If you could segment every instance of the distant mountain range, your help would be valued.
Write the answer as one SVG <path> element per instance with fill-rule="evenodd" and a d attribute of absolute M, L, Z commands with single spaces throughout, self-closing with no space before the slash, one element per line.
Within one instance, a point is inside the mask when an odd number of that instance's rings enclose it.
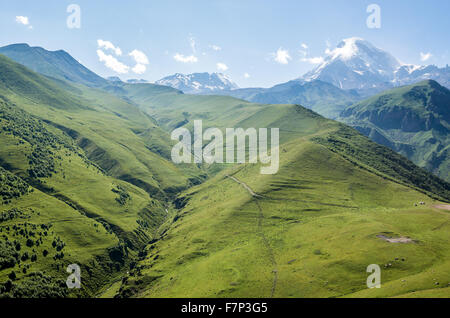
<path fill-rule="evenodd" d="M 326 117 L 334 119 L 350 104 L 388 89 L 400 86 L 413 84 L 425 80 L 431 79 L 450 89 L 450 67 L 440 68 L 434 65 L 422 66 L 406 64 L 402 64 L 389 53 L 377 48 L 367 41 L 354 37 L 342 40 L 333 50 L 327 50 L 327 56 L 321 64 L 300 78 L 268 88 L 247 88 L 231 90 L 224 90 L 216 93 L 237 97 L 253 102 L 264 103 L 298 103 L 317 112 Z"/>
<path fill-rule="evenodd" d="M 385 145 L 409 158 L 418 165 L 423 167 L 446 180 L 450 180 L 450 91 L 433 80 L 428 80 L 413 85 L 401 87 L 389 90 L 353 105 L 343 111 L 339 120 L 352 126 L 378 143 Z"/>
<path fill-rule="evenodd" d="M 155 84 L 173 87 L 186 93 L 197 94 L 204 93 L 208 93 L 232 90 L 239 87 L 227 76 L 221 73 L 208 73 L 203 73 L 183 74 L 177 73 L 170 76 L 165 77 L 155 82 Z"/>

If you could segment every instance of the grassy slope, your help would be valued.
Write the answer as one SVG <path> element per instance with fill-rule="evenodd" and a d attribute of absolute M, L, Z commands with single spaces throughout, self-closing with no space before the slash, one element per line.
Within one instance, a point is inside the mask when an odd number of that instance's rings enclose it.
<path fill-rule="evenodd" d="M 91 277 L 86 277 L 81 294 L 92 295 L 98 287 L 108 280 L 108 275 L 113 275 L 115 262 L 108 256 L 108 249 L 114 248 L 119 244 L 119 240 L 131 239 L 138 226 L 136 220 L 140 211 L 150 200 L 145 192 L 130 185 L 106 176 L 84 157 L 81 152 L 62 136 L 54 136 L 42 122 L 11 106 L 0 100 L 1 126 L 9 129 L 0 133 L 1 150 L 0 151 L 1 164 L 30 184 L 28 193 L 0 204 L 1 221 L 0 230 L 5 241 L 18 242 L 23 246 L 18 250 L 20 258 L 27 252 L 30 258 L 24 259 L 13 267 L 2 268 L 0 272 L 0 282 L 5 283 L 9 274 L 13 271 L 18 275 L 15 283 L 20 285 L 30 273 L 42 271 L 53 279 L 66 277 L 65 268 L 68 264 L 75 263 L 80 264 L 85 271 L 90 267 Z M 29 156 L 37 147 L 52 151 L 53 155 L 40 162 L 40 165 L 53 164 L 52 172 L 38 178 L 30 176 L 28 171 L 33 167 L 29 163 Z M 122 206 L 115 200 L 117 196 L 112 190 L 120 183 L 128 191 L 131 198 L 126 205 Z M 59 238 L 65 245 L 61 252 L 50 244 Z M 40 245 L 26 246 L 26 239 L 43 240 Z M 28 138 L 29 133 L 37 136 L 44 131 L 43 137 L 50 140 L 47 145 L 40 137 Z M 52 257 L 64 252 L 64 257 L 58 260 Z M 22 230 L 31 231 L 35 234 L 20 234 Z M 37 255 L 37 260 L 30 260 L 33 254 Z M 12 215 L 10 211 L 20 211 L 17 215 Z M 43 256 L 44 250 L 48 251 L 49 255 Z M 50 227 L 47 231 L 41 226 Z"/>
<path fill-rule="evenodd" d="M 295 140 L 282 146 L 282 169 L 274 176 L 259 176 L 258 167 L 249 165 L 237 170 L 233 176 L 253 189 L 261 198 L 252 197 L 243 187 L 225 176 L 225 172 L 184 194 L 190 200 L 174 219 L 173 226 L 162 239 L 148 249 L 148 256 L 140 262 L 136 277 L 131 277 L 121 291 L 125 294 L 131 290 L 136 296 L 157 297 L 271 297 L 310 297 L 335 297 L 348 295 L 365 289 L 366 267 L 374 263 L 382 266 L 383 284 L 392 284 L 369 296 L 393 296 L 416 290 L 435 288 L 434 281 L 427 273 L 433 270 L 442 287 L 448 284 L 449 249 L 446 243 L 449 239 L 448 228 L 450 215 L 431 208 L 433 200 L 423 194 L 360 169 L 324 147 L 308 141 Z M 413 244 L 390 244 L 375 236 L 384 233 L 394 236 L 408 236 L 420 242 Z M 413 207 L 413 202 L 426 201 L 426 207 Z M 385 269 L 383 264 L 394 263 L 392 267 Z M 410 283 L 402 284 L 401 279 L 405 279 Z M 449 295 L 443 289 L 441 295 Z"/>
<path fill-rule="evenodd" d="M 441 288 L 448 283 L 446 266 L 450 265 L 450 251 L 445 243 L 448 239 L 449 214 L 430 207 L 436 202 L 425 193 L 449 201 L 449 185 L 431 175 L 385 147 L 378 146 L 353 130 L 323 118 L 301 107 L 292 105 L 257 105 L 230 98 L 211 96 L 186 96 L 175 91 L 159 95 L 146 95 L 144 91 L 160 90 L 155 85 L 134 86 L 129 96 L 170 130 L 181 123 L 190 128 L 194 119 L 203 119 L 205 126 L 232 127 L 280 127 L 282 147 L 280 152 L 281 168 L 277 175 L 261 176 L 257 165 L 229 166 L 210 180 L 183 193 L 177 201 L 180 209 L 173 218 L 173 223 L 159 241 L 147 248 L 147 254 L 121 287 L 120 292 L 122 296 L 149 297 L 329 297 L 348 296 L 365 289 L 366 267 L 371 263 L 395 265 L 383 270 L 383 282 L 391 284 L 392 288 L 382 289 L 377 296 L 394 296 L 435 287 L 434 282 L 425 273 L 437 270 Z M 384 233 L 394 236 L 408 236 L 420 242 L 413 244 L 390 244 L 375 236 Z M 240 184 L 226 177 L 227 173 L 246 184 L 263 197 L 254 197 Z M 401 279 L 418 277 L 409 284 L 400 285 Z M 425 201 L 425 207 L 414 207 L 414 202 Z M 430 186 L 428 193 L 420 188 L 425 184 Z M 441 295 L 449 295 L 443 289 L 436 292 Z"/>
<path fill-rule="evenodd" d="M 119 272 L 124 270 L 143 245 L 155 237 L 155 229 L 165 220 L 167 207 L 165 201 L 174 192 L 189 185 L 190 175 L 197 177 L 198 169 L 189 167 L 185 170 L 175 166 L 158 152 L 166 153 L 170 147 L 167 134 L 156 126 L 153 119 L 139 111 L 135 106 L 106 93 L 81 86 L 72 86 L 65 82 L 56 83 L 0 56 L 0 118 L 2 130 L 0 134 L 0 163 L 3 168 L 26 181 L 31 192 L 24 194 L 19 198 L 0 200 L 0 212 L 6 217 L 0 224 L 2 243 L 8 240 L 22 246 L 17 259 L 27 252 L 30 257 L 13 266 L 0 269 L 0 282 L 5 283 L 13 270 L 17 276 L 13 290 L 16 295 L 34 295 L 22 293 L 23 286 L 34 284 L 39 287 L 27 289 L 31 291 L 45 292 L 46 279 L 67 278 L 65 267 L 71 263 L 81 264 L 83 273 L 89 272 L 83 283 L 82 295 L 92 295 Z M 62 252 L 49 247 L 58 237 L 65 245 Z M 42 244 L 28 248 L 25 243 L 28 238 L 35 240 L 44 239 Z M 68 290 L 55 283 L 55 294 L 63 295 Z M 53 227 L 46 237 L 40 229 L 41 225 Z M 2 244 L 0 259 L 9 253 L 8 246 Z M 29 274 L 43 271 L 45 276 L 37 278 Z M 33 229 L 34 236 L 16 231 Z M 127 197 L 120 203 L 120 192 Z M 52 258 L 61 253 L 65 255 L 59 259 Z M 45 249 L 51 252 L 46 256 L 42 256 Z M 37 255 L 37 260 L 31 261 L 32 254 Z M 19 215 L 14 214 L 17 208 Z"/>

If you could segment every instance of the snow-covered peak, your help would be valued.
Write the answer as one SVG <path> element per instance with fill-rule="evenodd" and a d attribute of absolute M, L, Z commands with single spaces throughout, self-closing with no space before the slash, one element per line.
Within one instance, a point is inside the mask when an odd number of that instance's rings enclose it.
<path fill-rule="evenodd" d="M 390 54 L 374 46 L 370 43 L 361 38 L 356 37 L 352 37 L 343 40 L 333 49 L 327 49 L 325 58 L 323 62 L 310 72 L 304 75 L 302 79 L 306 81 L 318 80 L 322 80 L 344 89 L 357 89 L 374 88 L 380 83 L 390 82 L 394 77 L 394 71 L 401 66 L 400 62 Z"/>
<path fill-rule="evenodd" d="M 230 90 L 238 88 L 238 86 L 227 76 L 221 73 L 208 73 L 201 73 L 185 74 L 177 73 L 173 75 L 165 77 L 155 82 L 155 84 L 169 86 L 181 90 L 186 93 L 191 93 L 195 94 L 202 93 L 208 93 L 217 91 Z"/>
<path fill-rule="evenodd" d="M 326 54 L 330 56 L 331 60 L 340 59 L 344 60 L 348 60 L 357 54 L 359 50 L 357 43 L 357 41 L 364 41 L 363 39 L 356 37 L 351 37 L 353 38 L 348 38 L 341 41 L 334 50 L 331 50 L 327 49 Z M 367 42 L 367 44 L 369 44 L 370 45 L 371 44 Z"/>

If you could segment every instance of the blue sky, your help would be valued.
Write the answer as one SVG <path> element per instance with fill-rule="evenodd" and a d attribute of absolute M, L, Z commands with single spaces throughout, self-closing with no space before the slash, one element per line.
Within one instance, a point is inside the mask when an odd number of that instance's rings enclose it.
<path fill-rule="evenodd" d="M 304 1 L 298 0 L 208 0 L 118 1 L 96 0 L 46 1 L 0 1 L 0 46 L 23 42 L 53 50 L 64 49 L 90 69 L 103 76 L 119 75 L 122 79 L 141 78 L 153 81 L 174 73 L 210 72 L 221 71 L 229 76 L 241 87 L 267 87 L 296 78 L 314 67 L 310 62 L 324 54 L 327 45 L 335 46 L 341 39 L 355 36 L 363 38 L 392 54 L 404 63 L 446 65 L 449 61 L 450 1 L 446 0 L 403 0 L 389 1 L 327 0 Z M 369 29 L 366 24 L 368 4 L 377 3 L 381 9 L 381 29 Z M 81 28 L 67 28 L 66 21 L 69 15 L 66 11 L 68 4 L 77 3 L 81 9 Z M 109 41 L 116 49 L 108 49 Z M 103 40 L 103 46 L 99 47 L 98 40 Z"/>

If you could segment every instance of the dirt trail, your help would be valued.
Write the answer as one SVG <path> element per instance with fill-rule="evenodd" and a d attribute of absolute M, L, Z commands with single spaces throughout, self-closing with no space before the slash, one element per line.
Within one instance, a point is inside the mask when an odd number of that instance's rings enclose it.
<path fill-rule="evenodd" d="M 450 205 L 446 204 L 442 204 L 438 205 L 434 205 L 433 207 L 439 209 L 446 210 L 450 210 Z"/>
<path fill-rule="evenodd" d="M 255 193 L 246 183 L 242 182 L 236 178 L 232 176 L 227 175 L 227 177 L 238 183 L 242 186 L 254 197 L 263 197 L 260 195 Z"/>
<path fill-rule="evenodd" d="M 276 289 L 278 277 L 278 266 L 276 261 L 274 252 L 267 238 L 264 233 L 262 224 L 264 217 L 263 211 L 260 204 L 258 200 L 255 201 L 258 208 L 258 233 L 261 237 L 264 245 L 269 255 L 270 260 L 272 264 L 273 270 L 272 269 L 273 276 L 273 280 L 271 292 L 271 298 L 273 297 Z M 232 176 L 227 175 L 227 177 L 231 179 L 235 182 L 239 184 L 245 189 L 246 189 L 251 196 L 257 199 L 263 197 L 255 192 L 245 183 Z"/>

